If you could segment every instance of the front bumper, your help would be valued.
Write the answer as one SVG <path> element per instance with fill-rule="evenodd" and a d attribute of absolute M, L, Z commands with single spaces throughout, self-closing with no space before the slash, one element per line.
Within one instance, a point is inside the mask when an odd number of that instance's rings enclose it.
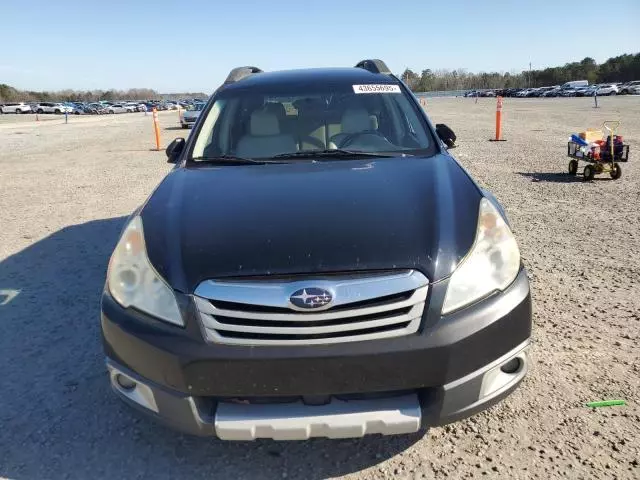
<path fill-rule="evenodd" d="M 205 344 L 192 305 L 182 302 L 187 324 L 185 330 L 162 324 L 138 312 L 122 309 L 107 294 L 103 297 L 102 324 L 107 362 L 113 389 L 128 403 L 177 429 L 199 435 L 216 435 L 223 439 L 246 440 L 265 437 L 280 439 L 305 439 L 313 436 L 350 437 L 373 433 L 389 434 L 414 432 L 422 427 L 445 424 L 473 414 L 497 402 L 514 390 L 527 373 L 529 363 L 527 354 L 531 329 L 531 305 L 526 271 L 522 270 L 516 280 L 506 291 L 444 317 L 439 314 L 446 289 L 446 281 L 433 285 L 421 329 L 417 334 L 397 338 L 332 345 L 273 347 Z"/>

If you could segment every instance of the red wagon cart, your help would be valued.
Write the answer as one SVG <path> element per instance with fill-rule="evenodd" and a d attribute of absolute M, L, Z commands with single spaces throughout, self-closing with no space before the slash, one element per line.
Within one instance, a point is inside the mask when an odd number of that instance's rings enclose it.
<path fill-rule="evenodd" d="M 622 137 L 615 134 L 620 122 L 616 121 L 605 121 L 602 126 L 603 134 L 603 139 L 590 144 L 579 138 L 573 137 L 574 140 L 568 142 L 568 155 L 571 159 L 568 166 L 568 173 L 574 175 L 577 173 L 580 160 L 587 163 L 583 170 L 583 177 L 585 181 L 591 180 L 598 174 L 609 173 L 612 179 L 617 179 L 621 177 L 622 171 L 619 163 L 628 161 L 629 153 L 629 146 L 624 144 Z"/>

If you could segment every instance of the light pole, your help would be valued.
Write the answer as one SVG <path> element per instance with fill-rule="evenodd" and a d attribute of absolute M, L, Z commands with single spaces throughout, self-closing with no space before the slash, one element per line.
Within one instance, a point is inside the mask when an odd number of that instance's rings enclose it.
<path fill-rule="evenodd" d="M 529 65 L 530 69 L 529 67 L 529 87 L 530 89 L 532 85 L 531 77 L 532 69 L 532 65 L 530 61 Z"/>

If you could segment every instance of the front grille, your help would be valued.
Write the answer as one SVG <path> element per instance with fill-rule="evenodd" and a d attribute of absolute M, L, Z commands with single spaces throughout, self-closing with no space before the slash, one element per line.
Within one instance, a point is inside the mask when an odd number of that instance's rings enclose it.
<path fill-rule="evenodd" d="M 361 278 L 350 275 L 344 278 L 314 279 L 298 279 L 284 282 L 248 281 L 205 281 L 197 288 L 194 297 L 207 340 L 217 343 L 255 345 L 288 345 L 333 343 L 379 339 L 413 334 L 418 330 L 423 313 L 428 290 L 428 280 L 418 271 L 403 271 L 402 273 L 371 277 L 364 274 Z M 324 288 L 332 293 L 334 303 L 327 309 L 303 311 L 291 308 L 289 297 L 301 288 Z"/>

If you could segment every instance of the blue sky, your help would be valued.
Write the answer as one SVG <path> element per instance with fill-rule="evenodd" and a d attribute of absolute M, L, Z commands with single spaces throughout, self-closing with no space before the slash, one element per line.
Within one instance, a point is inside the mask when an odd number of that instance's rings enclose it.
<path fill-rule="evenodd" d="M 184 91 L 214 91 L 232 67 L 249 64 L 268 70 L 316 66 L 351 66 L 363 58 L 381 58 L 398 74 L 408 67 L 418 72 L 423 69 L 464 68 L 470 71 L 522 71 L 532 62 L 534 68 L 557 65 L 591 56 L 600 62 L 618 54 L 640 52 L 640 0 L 617 0 L 611 5 L 601 0 L 563 1 L 540 0 L 535 2 L 497 0 L 484 2 L 473 0 L 406 0 L 402 1 L 296 0 L 247 1 L 239 0 L 109 0 L 6 0 L 0 9 L 0 81 L 21 89 L 95 89 L 149 87 L 161 92 Z"/>

